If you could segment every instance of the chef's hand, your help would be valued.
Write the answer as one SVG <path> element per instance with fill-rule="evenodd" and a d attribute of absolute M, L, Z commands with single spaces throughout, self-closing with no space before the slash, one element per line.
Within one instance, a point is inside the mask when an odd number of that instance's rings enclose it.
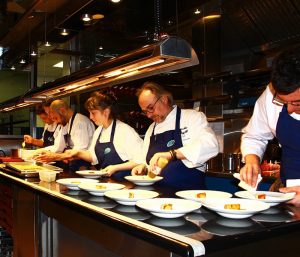
<path fill-rule="evenodd" d="M 147 166 L 144 164 L 140 164 L 136 166 L 132 169 L 131 173 L 133 176 L 138 175 L 142 175 L 147 173 Z"/>
<path fill-rule="evenodd" d="M 109 177 L 113 174 L 118 171 L 117 166 L 118 165 L 110 165 L 108 166 L 101 170 L 101 171 L 106 172 L 108 173 L 104 176 L 108 176 Z"/>
<path fill-rule="evenodd" d="M 290 187 L 280 188 L 279 191 L 284 193 L 295 192 L 296 192 L 296 194 L 293 199 L 287 202 L 287 203 L 292 204 L 297 207 L 300 207 L 300 186 L 292 186 L 294 187 Z"/>
<path fill-rule="evenodd" d="M 260 163 L 260 159 L 257 155 L 251 154 L 245 156 L 245 165 L 241 168 L 240 172 L 240 176 L 241 180 L 245 182 L 253 187 L 256 187 L 258 176 L 261 172 Z"/>
<path fill-rule="evenodd" d="M 48 162 L 64 160 L 64 158 L 59 154 L 48 151 L 47 152 L 43 152 L 38 155 L 33 159 L 39 162 L 46 162 L 46 163 Z"/>
<path fill-rule="evenodd" d="M 162 163 L 159 163 L 163 160 L 165 160 L 167 162 L 171 159 L 172 156 L 171 156 L 170 152 L 159 152 L 155 154 L 154 154 L 149 163 L 150 169 L 152 171 L 156 169 L 157 167 L 162 168 L 160 164 Z M 165 166 L 167 163 L 166 163 L 162 166 Z"/>
<path fill-rule="evenodd" d="M 78 153 L 78 150 L 74 149 L 67 149 L 69 150 L 65 150 L 63 154 L 65 159 L 69 161 L 77 159 L 76 157 Z"/>
<path fill-rule="evenodd" d="M 27 144 L 32 144 L 33 140 L 33 139 L 34 138 L 29 135 L 24 135 L 24 142 Z"/>

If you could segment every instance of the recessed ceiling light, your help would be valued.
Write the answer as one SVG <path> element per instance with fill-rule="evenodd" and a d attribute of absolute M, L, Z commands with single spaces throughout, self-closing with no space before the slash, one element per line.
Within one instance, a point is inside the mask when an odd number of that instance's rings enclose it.
<path fill-rule="evenodd" d="M 200 14 L 202 12 L 197 8 L 194 12 L 194 14 Z"/>
<path fill-rule="evenodd" d="M 85 22 L 87 22 L 91 20 L 91 18 L 89 14 L 84 14 L 81 16 L 81 20 Z"/>
<path fill-rule="evenodd" d="M 65 36 L 69 35 L 69 31 L 67 29 L 63 29 L 60 31 L 60 35 Z"/>
<path fill-rule="evenodd" d="M 111 2 L 115 3 L 119 3 L 121 1 L 119 0 L 111 0 Z"/>
<path fill-rule="evenodd" d="M 98 49 L 100 50 L 103 50 L 103 47 L 101 46 L 100 45 Z"/>

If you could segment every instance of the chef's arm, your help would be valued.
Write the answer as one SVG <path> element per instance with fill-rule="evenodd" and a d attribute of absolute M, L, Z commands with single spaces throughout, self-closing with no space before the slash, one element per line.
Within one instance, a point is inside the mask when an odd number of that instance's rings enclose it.
<path fill-rule="evenodd" d="M 80 159 L 84 160 L 88 162 L 92 162 L 92 157 L 91 153 L 87 150 L 73 149 L 69 149 L 71 150 L 66 150 L 64 153 L 66 158 L 69 159 Z"/>
<path fill-rule="evenodd" d="M 35 145 L 33 146 L 43 147 L 44 143 L 44 141 L 43 140 L 34 138 L 29 135 L 24 135 L 24 141 L 26 144 Z"/>

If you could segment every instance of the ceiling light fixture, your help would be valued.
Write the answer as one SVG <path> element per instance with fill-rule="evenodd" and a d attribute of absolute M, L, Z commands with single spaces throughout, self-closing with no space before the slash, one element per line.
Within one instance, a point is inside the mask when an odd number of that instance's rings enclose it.
<path fill-rule="evenodd" d="M 98 49 L 100 50 L 103 50 L 103 47 L 101 46 L 100 45 Z"/>
<path fill-rule="evenodd" d="M 38 54 L 33 50 L 30 55 L 32 56 L 36 56 Z"/>
<path fill-rule="evenodd" d="M 197 15 L 201 13 L 201 11 L 197 8 L 194 12 L 194 14 L 198 14 Z"/>
<path fill-rule="evenodd" d="M 60 35 L 64 36 L 68 36 L 69 35 L 69 31 L 67 29 L 63 29 L 60 31 Z"/>
<path fill-rule="evenodd" d="M 32 89 L 30 93 L 26 97 L 37 98 L 42 95 L 52 98 L 65 97 L 80 92 L 84 92 L 94 90 L 103 86 L 107 87 L 139 79 L 188 67 L 198 64 L 199 61 L 195 52 L 188 42 L 180 38 L 172 36 L 173 37 L 167 37 L 162 40 L 116 57 L 94 65 L 88 68 L 80 70 L 69 75 L 47 83 L 39 87 Z M 0 112 L 9 106 L 0 106 Z"/>
<path fill-rule="evenodd" d="M 14 65 L 12 66 L 11 67 L 11 68 L 9 69 L 14 70 L 16 69 Z"/>
<path fill-rule="evenodd" d="M 91 21 L 91 18 L 89 14 L 83 14 L 81 17 L 81 19 L 82 21 L 87 22 Z"/>
<path fill-rule="evenodd" d="M 111 0 L 111 2 L 115 3 L 119 3 L 121 1 L 119 0 Z"/>
<path fill-rule="evenodd" d="M 26 63 L 24 59 L 21 59 L 19 63 L 21 64 L 25 64 Z"/>
<path fill-rule="evenodd" d="M 52 45 L 47 41 L 46 40 L 45 45 L 46 47 L 50 47 Z"/>

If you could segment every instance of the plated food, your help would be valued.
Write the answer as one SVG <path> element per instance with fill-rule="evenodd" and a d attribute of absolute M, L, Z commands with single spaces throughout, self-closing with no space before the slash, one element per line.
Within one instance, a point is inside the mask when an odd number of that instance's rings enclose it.
<path fill-rule="evenodd" d="M 106 191 L 104 194 L 105 196 L 114 200 L 121 204 L 126 205 L 135 205 L 137 201 L 147 199 L 154 198 L 158 196 L 160 194 L 156 193 L 158 192 L 145 190 L 133 189 L 130 189 L 126 190 L 120 190 Z"/>
<path fill-rule="evenodd" d="M 83 170 L 79 171 L 76 171 L 76 173 L 86 178 L 92 178 L 90 179 L 100 178 L 102 176 L 107 175 L 107 172 L 106 171 L 98 170 Z"/>
<path fill-rule="evenodd" d="M 176 195 L 180 197 L 185 199 L 192 200 L 196 201 L 201 202 L 206 199 L 217 198 L 228 198 L 232 197 L 232 194 L 226 192 L 210 190 L 184 190 L 186 191 L 182 191 L 176 192 Z"/>
<path fill-rule="evenodd" d="M 236 198 L 231 198 L 225 199 L 218 198 L 220 199 L 207 199 L 201 203 L 205 206 L 205 207 L 216 212 L 220 215 L 229 218 L 237 219 L 241 219 L 250 217 L 256 213 L 266 210 L 271 206 L 267 203 L 261 201 Z"/>
<path fill-rule="evenodd" d="M 99 196 L 103 196 L 106 191 L 123 189 L 125 186 L 121 184 L 115 183 L 96 183 L 92 182 L 94 183 L 83 183 L 77 186 L 79 187 L 79 188 L 88 192 L 92 195 Z"/>
<path fill-rule="evenodd" d="M 151 199 L 139 201 L 135 204 L 139 207 L 145 210 L 150 212 L 154 215 L 163 218 L 177 218 L 183 216 L 187 213 L 192 212 L 200 208 L 202 204 L 194 201 L 184 199 L 172 198 L 154 198 L 156 199 Z"/>
<path fill-rule="evenodd" d="M 56 182 L 65 186 L 69 188 L 67 189 L 74 190 L 80 190 L 79 185 L 83 184 L 84 183 L 96 183 L 99 181 L 94 179 L 80 178 L 66 178 L 64 179 L 60 179 L 56 180 Z"/>
<path fill-rule="evenodd" d="M 282 193 L 278 192 L 260 191 L 253 192 L 244 191 L 240 191 L 235 193 L 236 196 L 241 198 L 248 199 L 256 199 L 256 200 L 268 203 L 270 206 L 274 206 L 279 204 L 280 203 L 285 202 L 290 200 L 294 197 L 295 193 Z"/>
<path fill-rule="evenodd" d="M 139 176 L 125 176 L 125 179 L 135 184 L 135 185 L 144 186 L 148 186 L 153 184 L 163 179 L 164 178 L 160 176 L 156 176 L 152 178 L 147 175 L 143 175 Z"/>

